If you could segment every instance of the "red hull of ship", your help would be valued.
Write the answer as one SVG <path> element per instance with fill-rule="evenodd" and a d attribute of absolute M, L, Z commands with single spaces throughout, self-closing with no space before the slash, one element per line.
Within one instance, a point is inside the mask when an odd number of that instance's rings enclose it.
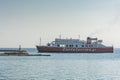
<path fill-rule="evenodd" d="M 40 52 L 53 52 L 51 53 L 55 52 L 66 53 L 113 53 L 113 47 L 99 48 L 69 48 L 57 47 L 43 46 L 36 46 L 39 53 Z"/>

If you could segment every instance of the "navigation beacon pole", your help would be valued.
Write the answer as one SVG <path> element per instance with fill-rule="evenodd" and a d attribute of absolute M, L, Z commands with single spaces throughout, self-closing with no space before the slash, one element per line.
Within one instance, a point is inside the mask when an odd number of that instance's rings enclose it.
<path fill-rule="evenodd" d="M 21 45 L 19 45 L 19 51 L 21 51 Z"/>

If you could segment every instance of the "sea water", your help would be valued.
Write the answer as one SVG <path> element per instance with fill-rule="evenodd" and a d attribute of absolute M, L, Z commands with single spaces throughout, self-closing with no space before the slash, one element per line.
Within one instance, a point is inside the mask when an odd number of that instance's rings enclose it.
<path fill-rule="evenodd" d="M 114 53 L 92 53 L 80 53 L 82 54 L 76 53 L 53 53 L 55 54 L 49 53 L 41 53 L 44 54 L 49 54 L 52 56 L 0 56 L 0 80 L 120 80 L 120 49 L 118 48 L 119 49 L 115 49 Z M 28 48 L 24 49 L 26 50 L 31 54 L 37 54 L 37 50 L 33 48 Z"/>

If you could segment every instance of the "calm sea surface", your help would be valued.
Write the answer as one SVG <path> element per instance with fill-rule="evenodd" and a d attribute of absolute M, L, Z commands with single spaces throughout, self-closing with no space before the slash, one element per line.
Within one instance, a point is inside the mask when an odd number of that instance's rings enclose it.
<path fill-rule="evenodd" d="M 52 56 L 0 56 L 0 80 L 120 80 L 120 49 L 115 49 L 114 53 L 95 54 L 84 53 L 80 54 L 72 53 L 67 54 L 63 53 L 55 53 L 50 55 Z M 24 49 L 26 50 L 31 54 L 37 54 L 37 53 L 36 49 L 28 48 L 30 49 Z M 43 54 L 48 54 L 46 53 L 45 53 Z"/>

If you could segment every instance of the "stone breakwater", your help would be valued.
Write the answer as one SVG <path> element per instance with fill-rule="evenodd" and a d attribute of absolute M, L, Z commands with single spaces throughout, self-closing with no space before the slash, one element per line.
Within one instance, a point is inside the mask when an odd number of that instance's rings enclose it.
<path fill-rule="evenodd" d="M 11 50 L 13 51 L 9 51 L 2 53 L 0 53 L 0 56 L 51 56 L 49 55 L 37 54 L 29 54 L 27 51 L 23 50 L 21 51 L 17 50 L 19 51 L 14 50 L 16 51 Z"/>

